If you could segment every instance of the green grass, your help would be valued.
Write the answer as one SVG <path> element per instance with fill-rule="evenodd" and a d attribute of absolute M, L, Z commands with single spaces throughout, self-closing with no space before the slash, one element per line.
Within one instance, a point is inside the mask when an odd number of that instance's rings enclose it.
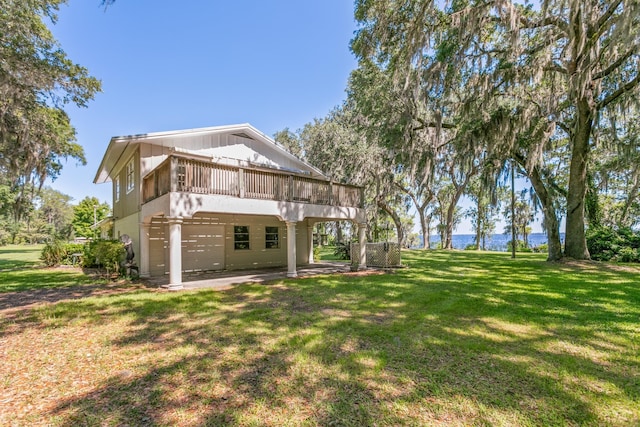
<path fill-rule="evenodd" d="M 0 424 L 15 425 L 349 425 L 506 425 L 535 426 L 560 425 L 639 425 L 640 417 L 640 268 L 594 263 L 546 263 L 543 255 L 523 254 L 512 260 L 507 253 L 443 252 L 402 252 L 407 268 L 380 275 L 335 275 L 239 286 L 225 292 L 204 291 L 175 293 L 135 290 L 126 294 L 59 302 L 0 319 L 3 364 L 0 368 Z"/>
<path fill-rule="evenodd" d="M 29 270 L 25 269 L 6 271 L 0 271 L 0 294 L 8 292 L 20 292 L 50 289 L 55 289 L 87 284 L 93 280 L 78 269 L 70 268 L 65 270 L 61 269 L 39 269 Z"/>
<path fill-rule="evenodd" d="M 92 280 L 78 269 L 59 269 L 37 268 L 42 266 L 40 254 L 44 245 L 9 245 L 0 247 L 0 293 L 13 292 L 21 292 L 71 287 L 88 283 Z"/>
<path fill-rule="evenodd" d="M 349 260 L 342 259 L 340 256 L 335 254 L 335 246 L 322 246 L 319 250 L 319 260 L 332 261 L 349 262 Z"/>
<path fill-rule="evenodd" d="M 40 259 L 40 255 L 44 246 L 45 245 L 9 245 L 5 246 L 0 246 L 0 270 L 34 267 L 42 265 L 42 261 Z"/>

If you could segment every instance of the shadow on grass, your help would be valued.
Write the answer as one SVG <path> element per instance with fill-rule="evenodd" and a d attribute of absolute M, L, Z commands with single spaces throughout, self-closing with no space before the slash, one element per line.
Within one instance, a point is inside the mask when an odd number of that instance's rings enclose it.
<path fill-rule="evenodd" d="M 33 268 L 42 265 L 42 261 L 40 259 L 40 254 L 44 245 L 9 245 L 5 246 L 0 246 L 0 272 L 26 268 Z"/>
<path fill-rule="evenodd" d="M 88 274 L 76 268 L 39 268 L 0 272 L 0 310 L 14 310 L 39 303 L 55 303 L 61 301 L 82 299 L 97 296 L 105 296 L 132 291 L 145 287 L 140 283 L 131 283 L 125 280 L 114 282 L 94 274 Z"/>
<path fill-rule="evenodd" d="M 636 273 L 593 271 L 580 267 L 545 263 L 536 257 L 510 261 L 503 255 L 474 256 L 461 253 L 409 253 L 411 268 L 391 274 L 361 277 L 323 277 L 238 287 L 225 293 L 207 291 L 176 294 L 135 294 L 57 304 L 53 309 L 58 323 L 85 318 L 89 324 L 108 324 L 119 319 L 130 319 L 129 327 L 110 344 L 115 350 L 145 347 L 145 353 L 159 354 L 148 365 L 127 371 L 114 372 L 98 389 L 63 400 L 50 414 L 61 425 L 97 424 L 166 425 L 185 423 L 193 425 L 246 424 L 393 425 L 434 423 L 542 425 L 626 424 L 638 421 L 639 375 L 637 348 L 631 344 L 637 339 L 640 298 Z M 620 410 L 620 420 L 606 412 Z"/>

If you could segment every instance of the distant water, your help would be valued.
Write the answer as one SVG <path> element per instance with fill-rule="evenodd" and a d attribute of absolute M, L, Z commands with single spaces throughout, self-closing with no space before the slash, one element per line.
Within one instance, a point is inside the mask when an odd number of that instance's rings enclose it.
<path fill-rule="evenodd" d="M 507 244 L 511 239 L 511 234 L 493 234 L 491 237 L 486 239 L 485 248 L 486 250 L 497 251 L 507 251 Z M 452 242 L 454 249 L 464 249 L 469 245 L 474 244 L 475 238 L 475 234 L 454 234 L 452 237 Z M 529 245 L 531 248 L 547 243 L 548 240 L 546 235 L 542 233 L 532 233 L 528 238 Z M 437 248 L 440 242 L 440 238 L 439 235 L 432 235 L 430 239 L 430 245 L 432 249 Z M 564 233 L 561 233 L 561 240 L 564 241 Z M 422 239 L 420 235 L 420 247 L 422 247 Z"/>

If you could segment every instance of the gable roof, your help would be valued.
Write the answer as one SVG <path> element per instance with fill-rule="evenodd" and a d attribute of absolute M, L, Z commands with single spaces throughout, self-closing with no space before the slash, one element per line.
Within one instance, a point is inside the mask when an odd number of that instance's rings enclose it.
<path fill-rule="evenodd" d="M 180 148 L 176 142 L 185 137 L 221 134 L 229 134 L 258 141 L 281 154 L 302 170 L 308 172 L 314 177 L 328 178 L 323 172 L 293 155 L 265 134 L 249 124 L 241 124 L 179 130 L 124 136 L 118 136 L 112 137 L 94 178 L 94 183 L 103 183 L 111 181 L 113 170 L 121 159 L 131 152 L 141 143 L 154 144 L 161 144 L 166 147 L 173 148 Z"/>

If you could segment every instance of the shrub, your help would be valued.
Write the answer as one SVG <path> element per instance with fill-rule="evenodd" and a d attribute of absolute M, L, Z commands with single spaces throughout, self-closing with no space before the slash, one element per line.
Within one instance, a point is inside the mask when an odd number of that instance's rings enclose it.
<path fill-rule="evenodd" d="M 547 253 L 548 251 L 548 245 L 547 243 L 543 243 L 533 248 L 533 251 L 539 253 Z"/>
<path fill-rule="evenodd" d="M 586 233 L 587 247 L 592 259 L 600 261 L 605 261 L 614 260 L 624 262 L 640 262 L 640 234 L 635 232 L 629 228 L 625 228 L 615 229 L 611 227 L 594 227 L 588 229 Z"/>
<path fill-rule="evenodd" d="M 84 250 L 85 244 L 79 243 L 65 243 L 64 248 L 65 252 L 64 257 L 62 260 L 62 264 L 68 265 L 72 265 L 79 260 L 73 258 L 72 254 L 83 254 Z"/>
<path fill-rule="evenodd" d="M 339 242 L 341 243 L 336 243 L 334 254 L 335 255 L 340 259 L 345 260 L 350 260 L 350 245 L 349 243 L 345 243 Z"/>
<path fill-rule="evenodd" d="M 99 267 L 104 268 L 109 272 L 119 272 L 121 264 L 124 262 L 126 256 L 123 244 L 117 240 L 95 240 L 85 245 L 84 250 L 83 267 Z"/>
<path fill-rule="evenodd" d="M 46 266 L 51 267 L 56 266 L 61 264 L 66 255 L 65 248 L 65 244 L 60 241 L 56 240 L 46 244 L 41 253 L 40 257 Z"/>
<path fill-rule="evenodd" d="M 524 241 L 517 239 L 516 242 L 516 252 L 533 252 L 533 250 L 529 247 L 525 245 Z M 507 243 L 507 251 L 510 252 L 512 251 L 512 242 L 510 239 Z"/>
<path fill-rule="evenodd" d="M 622 247 L 616 257 L 617 261 L 629 263 L 630 262 L 640 262 L 639 254 L 637 249 L 626 246 Z"/>

